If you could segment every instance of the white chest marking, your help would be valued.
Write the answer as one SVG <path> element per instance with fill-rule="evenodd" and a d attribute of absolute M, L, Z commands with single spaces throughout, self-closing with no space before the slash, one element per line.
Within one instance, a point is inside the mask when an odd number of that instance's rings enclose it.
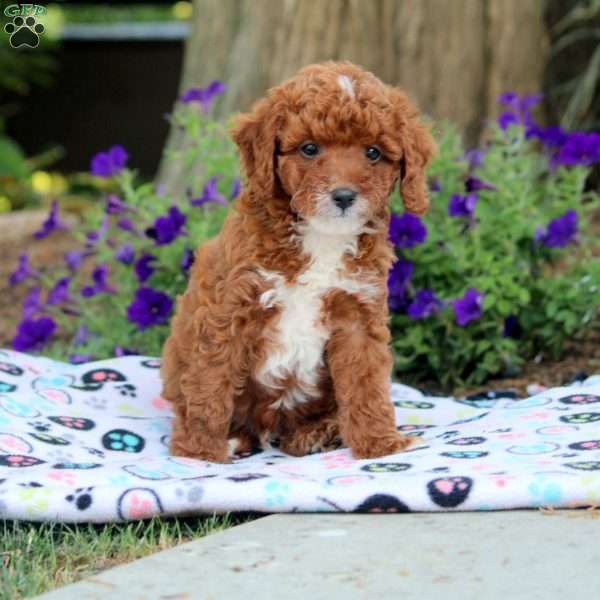
<path fill-rule="evenodd" d="M 274 327 L 265 333 L 274 346 L 257 375 L 258 382 L 269 387 L 282 390 L 282 397 L 272 404 L 273 408 L 291 408 L 319 395 L 318 386 L 319 369 L 323 366 L 323 352 L 330 333 L 322 322 L 321 311 L 323 294 L 332 289 L 341 289 L 353 294 L 370 297 L 377 293 L 377 286 L 367 278 L 363 281 L 344 272 L 343 255 L 357 253 L 357 236 L 326 235 L 308 230 L 302 236 L 303 251 L 312 258 L 308 269 L 302 273 L 294 284 L 290 285 L 281 274 L 262 270 L 260 274 L 274 286 L 260 296 L 260 302 L 265 308 L 278 307 L 281 313 Z M 297 386 L 288 390 L 282 382 L 290 375 L 295 375 Z"/>

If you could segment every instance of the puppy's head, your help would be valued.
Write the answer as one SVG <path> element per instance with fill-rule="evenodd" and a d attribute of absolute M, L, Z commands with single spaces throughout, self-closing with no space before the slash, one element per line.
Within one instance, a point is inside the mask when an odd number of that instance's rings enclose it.
<path fill-rule="evenodd" d="M 310 227 L 325 233 L 358 233 L 366 227 L 376 227 L 387 223 L 389 196 L 397 180 L 401 180 L 401 193 L 406 209 L 416 215 L 427 211 L 428 203 L 424 169 L 435 148 L 427 128 L 419 119 L 417 111 L 401 91 L 385 85 L 373 75 L 349 63 L 325 63 L 306 67 L 295 77 L 272 89 L 265 98 L 256 103 L 251 113 L 239 117 L 233 136 L 239 148 L 253 202 L 286 202 L 287 209 Z"/>

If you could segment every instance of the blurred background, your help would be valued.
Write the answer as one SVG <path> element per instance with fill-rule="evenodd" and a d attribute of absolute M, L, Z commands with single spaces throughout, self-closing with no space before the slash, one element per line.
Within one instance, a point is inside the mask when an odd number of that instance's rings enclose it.
<path fill-rule="evenodd" d="M 600 71 L 600 0 L 256 0 L 203 0 L 173 2 L 165 0 L 152 2 L 62 2 L 40 3 L 47 11 L 36 18 L 45 26 L 38 48 L 10 47 L 8 34 L 0 30 L 0 182 L 1 210 L 17 209 L 40 200 L 37 192 L 71 185 L 70 176 L 88 170 L 90 158 L 100 148 L 123 143 L 142 176 L 174 186 L 178 174 L 161 159 L 165 144 L 176 147 L 180 142 L 177 130 L 170 131 L 168 117 L 179 94 L 190 88 L 203 86 L 216 78 L 225 82 L 227 90 L 214 107 L 218 117 L 246 108 L 269 87 L 309 63 L 326 59 L 350 59 L 373 71 L 385 81 L 403 86 L 424 111 L 436 120 L 451 120 L 460 127 L 469 146 L 478 143 L 486 121 L 499 113 L 496 97 L 507 90 L 544 94 L 541 120 L 570 129 L 589 130 L 597 128 L 600 109 L 598 82 Z M 5 14 L 16 3 L 2 1 L 2 27 L 13 19 Z M 33 174 L 39 170 L 53 178 Z"/>

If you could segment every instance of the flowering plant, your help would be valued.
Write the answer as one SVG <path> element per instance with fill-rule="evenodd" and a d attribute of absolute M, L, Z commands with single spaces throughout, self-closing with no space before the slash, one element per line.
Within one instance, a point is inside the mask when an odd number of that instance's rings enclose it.
<path fill-rule="evenodd" d="M 600 206 L 598 195 L 584 190 L 590 166 L 600 162 L 600 134 L 567 133 L 555 127 L 543 128 L 536 124 L 531 111 L 540 97 L 520 97 L 509 92 L 498 99 L 506 108 L 496 123 L 490 124 L 487 146 L 464 153 L 457 135 L 448 127 L 440 139 L 440 152 L 429 170 L 432 206 L 422 223 L 393 215 L 390 235 L 399 257 L 390 274 L 389 285 L 393 340 L 397 376 L 419 382 L 426 380 L 448 385 L 460 382 L 478 383 L 495 374 L 517 374 L 520 363 L 532 357 L 558 354 L 567 340 L 583 330 L 595 319 L 600 301 L 600 263 L 592 248 L 597 241 L 589 230 L 591 212 Z M 401 206 L 397 197 L 392 206 Z"/>
<path fill-rule="evenodd" d="M 418 381 L 433 380 L 448 385 L 463 381 L 481 381 L 493 374 L 517 368 L 522 361 L 540 351 L 558 352 L 566 339 L 586 327 L 594 317 L 600 298 L 600 264 L 592 259 L 591 237 L 587 231 L 590 211 L 598 206 L 598 197 L 584 190 L 589 165 L 598 162 L 598 144 L 594 137 L 582 141 L 574 134 L 539 128 L 529 114 L 534 101 L 506 95 L 509 109 L 492 128 L 486 148 L 465 153 L 455 132 L 449 126 L 440 137 L 440 152 L 431 167 L 432 209 L 425 219 L 393 213 L 389 234 L 399 256 L 389 275 L 389 300 L 397 376 Z M 187 195 L 175 198 L 149 183 L 137 183 L 125 149 L 116 144 L 91 159 L 91 173 L 105 180 L 107 191 L 101 202 L 85 215 L 82 225 L 71 232 L 81 246 L 65 254 L 64 263 L 51 271 L 33 267 L 23 254 L 10 279 L 12 285 L 30 284 L 13 344 L 18 351 L 37 351 L 76 362 L 130 353 L 159 354 L 166 337 L 176 295 L 184 290 L 196 245 L 218 233 L 230 202 L 240 190 L 236 153 L 225 126 L 209 118 L 211 102 L 225 87 L 214 81 L 208 88 L 187 91 L 173 118 L 189 140 L 184 150 L 170 157 L 184 165 L 189 177 Z M 35 237 L 41 239 L 65 227 L 56 202 Z M 391 201 L 397 211 L 401 204 L 398 194 Z"/>

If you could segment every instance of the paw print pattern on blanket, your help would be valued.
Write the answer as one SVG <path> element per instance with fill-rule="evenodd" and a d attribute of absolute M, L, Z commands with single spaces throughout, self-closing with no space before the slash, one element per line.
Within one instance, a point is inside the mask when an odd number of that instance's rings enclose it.
<path fill-rule="evenodd" d="M 118 521 L 162 515 L 240 511 L 309 511 L 386 512 L 480 510 L 525 507 L 585 505 L 600 499 L 600 378 L 523 399 L 493 391 L 465 399 L 431 397 L 403 385 L 391 386 L 398 431 L 418 438 L 418 443 L 402 454 L 371 460 L 354 460 L 347 448 L 300 458 L 288 457 L 277 450 L 255 450 L 225 466 L 168 455 L 167 448 L 172 416 L 169 403 L 160 398 L 159 359 L 131 356 L 77 366 L 0 350 L 0 515 L 5 518 L 76 521 Z"/>

